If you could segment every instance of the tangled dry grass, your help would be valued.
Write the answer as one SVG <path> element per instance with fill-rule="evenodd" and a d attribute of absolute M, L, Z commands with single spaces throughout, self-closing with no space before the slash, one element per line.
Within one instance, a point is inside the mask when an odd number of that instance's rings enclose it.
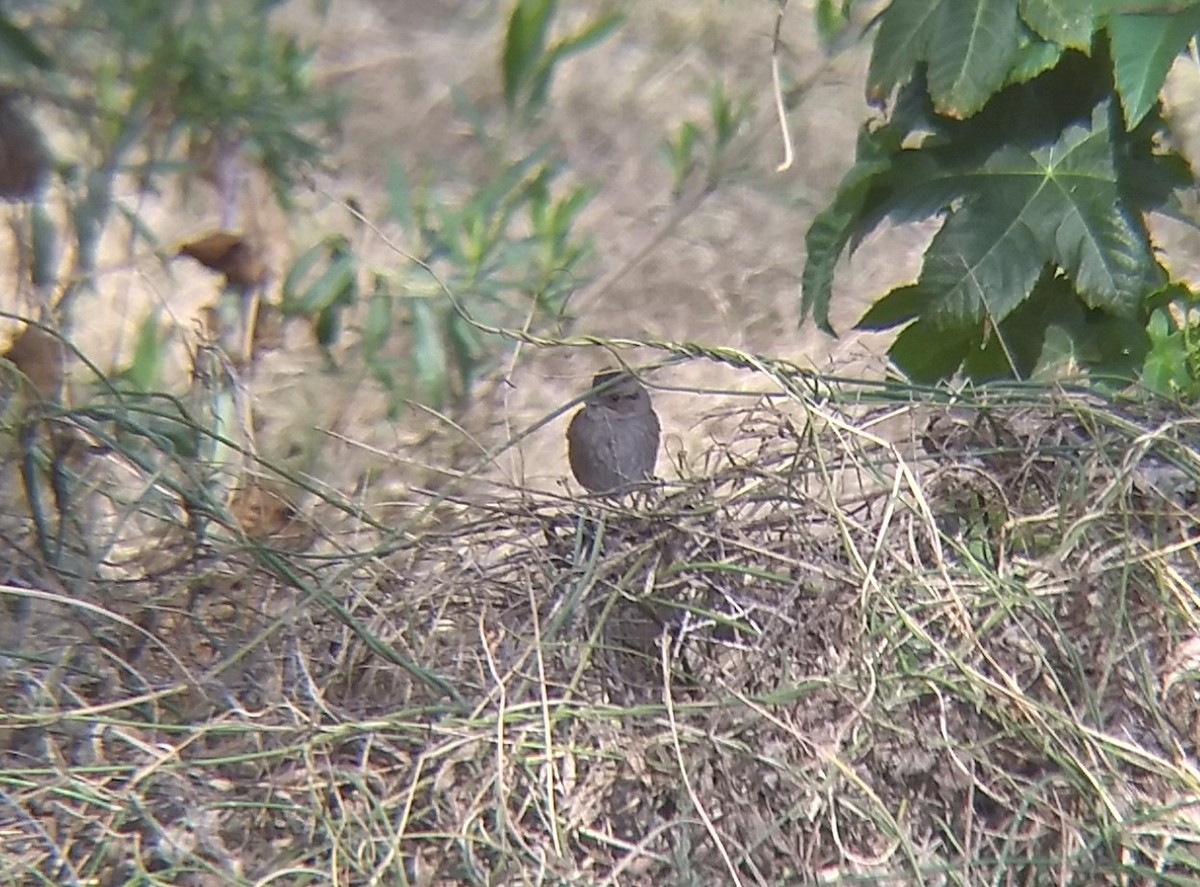
<path fill-rule="evenodd" d="M 228 513 L 213 505 L 204 539 L 190 537 L 205 503 L 183 494 L 186 464 L 138 463 L 119 447 L 92 457 L 76 480 L 110 503 L 66 570 L 32 554 L 27 515 L 12 507 L 4 518 L 6 634 L 0 679 L 0 882 L 7 884 L 1076 884 L 1193 883 L 1200 873 L 1197 750 L 1200 634 L 1197 417 L 1183 410 L 1154 412 L 1085 394 L 1024 388 L 947 397 L 819 381 L 741 409 L 735 446 L 713 448 L 706 472 L 617 503 L 465 486 L 397 529 L 371 524 L 343 503 L 320 501 L 300 516 L 265 499 Z M 322 539 L 282 528 L 320 527 Z"/>

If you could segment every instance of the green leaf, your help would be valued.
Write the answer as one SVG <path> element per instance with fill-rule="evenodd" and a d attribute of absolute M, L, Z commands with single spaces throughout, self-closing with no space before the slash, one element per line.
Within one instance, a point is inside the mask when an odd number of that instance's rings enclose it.
<path fill-rule="evenodd" d="M 1033 38 L 1022 41 L 1006 81 L 1008 85 L 1025 83 L 1056 66 L 1063 55 L 1063 47 L 1053 42 Z"/>
<path fill-rule="evenodd" d="M 979 346 L 980 336 L 964 330 L 958 335 L 947 335 L 945 331 L 937 328 L 928 321 L 922 319 L 914 322 L 901 331 L 887 352 L 894 363 L 912 381 L 920 383 L 932 383 L 952 376 L 966 358 L 970 350 Z"/>
<path fill-rule="evenodd" d="M 17 58 L 26 64 L 43 71 L 55 70 L 56 66 L 52 57 L 43 50 L 29 34 L 27 30 L 17 25 L 7 16 L 0 13 L 0 54 Z"/>
<path fill-rule="evenodd" d="M 957 0 L 952 3 L 942 3 L 928 47 L 928 83 L 930 94 L 939 113 L 958 120 L 976 114 L 1006 81 L 1019 49 L 1020 26 L 1013 0 Z"/>
<path fill-rule="evenodd" d="M 546 43 L 546 36 L 557 7 L 557 0 L 517 0 L 509 20 L 502 60 L 503 83 L 506 102 L 510 109 L 515 108 L 521 91 L 531 82 L 534 73 L 542 59 Z"/>
<path fill-rule="evenodd" d="M 1060 341 L 1063 332 L 1069 344 L 1069 358 L 1079 366 L 1091 372 L 1126 381 L 1134 380 L 1142 368 L 1150 347 L 1150 340 L 1143 325 L 1135 320 L 1116 317 L 1097 310 L 1083 310 L 1056 320 L 1046 334 L 1049 342 L 1052 336 Z"/>
<path fill-rule="evenodd" d="M 1082 11 L 1090 11 L 1097 16 L 1106 16 L 1130 13 L 1172 14 L 1195 6 L 1195 0 L 1053 0 L 1060 3 L 1067 15 L 1078 15 Z"/>
<path fill-rule="evenodd" d="M 1139 213 L 1129 211 L 1122 203 L 1114 159 L 1111 101 L 1104 101 L 1095 108 L 1090 127 L 1079 125 L 1067 128 L 1057 144 L 1033 152 L 1034 162 L 1044 168 L 1045 184 L 1036 207 L 1045 217 L 1061 219 L 1053 235 L 1054 249 L 1050 258 L 1067 271 L 1087 304 L 1130 317 L 1137 309 L 1143 297 L 1163 283 L 1163 272 L 1153 254 L 1148 233 Z"/>
<path fill-rule="evenodd" d="M 866 95 L 869 102 L 875 106 L 886 102 L 896 88 L 911 78 L 917 64 L 926 59 L 926 51 L 942 8 L 956 4 L 961 0 L 894 0 L 881 15 L 879 30 L 874 41 L 868 74 Z"/>
<path fill-rule="evenodd" d="M 476 376 L 476 370 L 485 351 L 477 330 L 455 311 L 447 314 L 446 333 L 454 359 L 455 365 L 462 383 L 463 396 L 469 396 Z"/>
<path fill-rule="evenodd" d="M 334 305 L 343 306 L 353 303 L 356 292 L 356 261 L 353 256 L 343 255 L 334 259 L 325 271 L 300 298 L 296 306 L 296 313 L 302 316 L 309 316 L 321 314 Z"/>
<path fill-rule="evenodd" d="M 1152 314 L 1146 328 L 1148 334 L 1151 340 L 1152 346 L 1156 346 L 1161 342 L 1174 338 L 1178 332 L 1169 310 L 1160 308 L 1155 310 Z"/>
<path fill-rule="evenodd" d="M 1027 143 L 1019 121 L 1006 128 L 1002 121 L 985 119 L 978 122 L 997 130 L 997 149 L 979 159 L 960 147 L 901 153 L 895 174 L 876 176 L 896 188 L 883 209 L 901 217 L 915 207 L 924 211 L 957 197 L 962 203 L 952 211 L 927 252 L 919 283 L 930 299 L 927 316 L 944 328 L 972 327 L 986 318 L 998 323 L 1028 296 L 1047 262 L 1065 269 L 1088 305 L 1132 317 L 1143 297 L 1161 284 L 1162 276 L 1139 212 L 1124 205 L 1116 169 L 1111 102 L 1101 102 L 1093 112 L 1090 123 L 1070 125 L 1050 144 Z M 1019 114 L 1034 115 L 1034 105 L 1020 102 Z"/>
<path fill-rule="evenodd" d="M 393 220 L 407 229 L 412 230 L 416 228 L 416 217 L 414 212 L 411 189 L 403 165 L 393 156 L 388 162 L 388 179 L 387 190 L 389 215 Z"/>
<path fill-rule="evenodd" d="M 1182 392 L 1190 392 L 1195 386 L 1196 382 L 1188 371 L 1187 364 L 1187 351 L 1180 334 L 1169 339 L 1155 343 L 1143 364 L 1141 376 L 1142 385 L 1160 396 L 1177 396 Z"/>
<path fill-rule="evenodd" d="M 139 328 L 135 342 L 133 356 L 130 364 L 119 376 L 137 392 L 146 393 L 160 390 L 166 335 L 159 323 L 159 310 L 155 309 L 143 322 Z"/>
<path fill-rule="evenodd" d="M 982 323 L 985 319 L 998 323 L 1027 298 L 1042 272 L 1044 251 L 1030 220 L 1023 215 L 1028 205 L 1026 195 L 1013 190 L 998 189 L 989 195 L 987 212 L 977 212 L 967 209 L 951 214 L 928 248 L 918 285 L 933 296 L 925 316 L 942 329 L 959 329 Z"/>
<path fill-rule="evenodd" d="M 51 286 L 57 281 L 58 255 L 57 228 L 45 206 L 39 201 L 33 205 L 30 223 L 31 228 L 30 241 L 32 257 L 30 273 L 33 286 Z"/>
<path fill-rule="evenodd" d="M 438 334 L 440 326 L 432 299 L 412 298 L 408 300 L 413 330 L 413 342 L 411 356 L 414 373 L 424 398 L 438 409 L 444 403 L 448 392 L 448 376 L 445 351 Z"/>
<path fill-rule="evenodd" d="M 928 296 L 918 284 L 895 288 L 874 304 L 855 325 L 855 329 L 870 331 L 883 331 L 908 322 L 920 316 L 922 309 L 928 302 Z"/>
<path fill-rule="evenodd" d="M 108 170 L 95 170 L 86 175 L 85 193 L 83 198 L 72 206 L 71 215 L 77 246 L 78 262 L 82 270 L 90 272 L 94 270 L 99 240 L 112 205 L 112 180 Z"/>
<path fill-rule="evenodd" d="M 348 243 L 343 236 L 332 236 L 304 252 L 294 263 L 286 276 L 281 289 L 281 311 L 286 316 L 316 317 L 332 305 L 348 306 L 357 299 L 357 258 L 350 252 Z M 326 268 L 310 285 L 304 286 L 322 260 L 328 260 Z"/>
<path fill-rule="evenodd" d="M 383 274 L 377 273 L 374 278 L 374 283 L 371 295 L 367 301 L 366 312 L 362 330 L 363 361 L 373 377 L 389 395 L 388 417 L 396 418 L 400 404 L 396 396 L 397 386 L 391 359 L 386 347 L 393 334 L 393 307 L 394 299 L 388 279 Z"/>
<path fill-rule="evenodd" d="M 366 316 L 363 323 L 362 338 L 364 353 L 371 360 L 383 349 L 391 335 L 393 326 L 392 314 L 393 297 L 386 280 L 382 275 L 376 275 L 374 288 L 367 302 Z"/>
<path fill-rule="evenodd" d="M 281 286 L 281 311 L 286 316 L 296 316 L 302 313 L 299 307 L 301 287 L 320 261 L 328 255 L 329 245 L 324 241 L 311 247 L 297 257 L 288 271 Z"/>
<path fill-rule="evenodd" d="M 834 275 L 837 263 L 855 231 L 861 227 L 866 202 L 881 177 L 892 169 L 891 157 L 899 148 L 899 139 L 887 127 L 873 132 L 865 128 L 860 134 L 857 163 L 845 174 L 833 200 L 812 222 L 805 236 L 807 250 L 801 288 L 801 323 L 811 314 L 818 328 L 832 335 L 836 334 L 829 321 L 828 308 L 832 295 Z"/>
<path fill-rule="evenodd" d="M 335 303 L 324 306 L 316 315 L 313 325 L 314 337 L 319 346 L 329 355 L 329 351 L 336 342 L 341 330 L 341 307 Z"/>
<path fill-rule="evenodd" d="M 1096 15 L 1092 3 L 1071 4 L 1057 0 L 1020 0 L 1019 9 L 1021 19 L 1039 36 L 1062 47 L 1089 51 L 1093 34 L 1097 28 Z"/>
<path fill-rule="evenodd" d="M 528 82 L 526 90 L 529 109 L 534 110 L 541 108 L 546 102 L 551 80 L 558 65 L 565 60 L 599 43 L 620 26 L 623 21 L 623 16 L 614 13 L 603 17 L 586 26 L 574 34 L 555 43 L 546 50 L 538 60 L 532 72 L 523 74 Z M 522 87 L 518 83 L 518 91 Z"/>
<path fill-rule="evenodd" d="M 1172 15 L 1115 15 L 1108 20 L 1107 26 L 1110 38 L 1115 85 L 1121 99 L 1126 128 L 1132 131 L 1156 103 L 1167 74 L 1175 59 L 1186 47 L 1191 38 L 1200 30 L 1200 5 Z"/>
<path fill-rule="evenodd" d="M 831 47 L 839 37 L 843 34 L 850 24 L 849 12 L 850 0 L 819 0 L 815 12 L 818 34 L 823 45 L 827 48 Z"/>
<path fill-rule="evenodd" d="M 982 348 L 970 350 L 964 363 L 963 370 L 966 376 L 977 383 L 1001 379 L 1029 379 L 1034 375 L 1042 357 L 1050 323 L 1065 311 L 1080 313 L 1078 296 L 1048 273 L 1043 275 L 1029 297 L 999 324 L 991 326 Z"/>

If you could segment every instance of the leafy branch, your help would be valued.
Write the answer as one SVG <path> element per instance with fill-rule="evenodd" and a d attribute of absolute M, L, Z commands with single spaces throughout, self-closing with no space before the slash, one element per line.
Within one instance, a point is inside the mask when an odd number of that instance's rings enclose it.
<path fill-rule="evenodd" d="M 1200 3 L 1175 3 L 1168 14 L 1145 0 L 1052 3 L 1040 0 L 972 0 L 968 2 L 896 0 L 881 14 L 867 84 L 867 97 L 886 108 L 885 118 L 862 127 L 855 161 L 830 205 L 813 221 L 806 238 L 808 254 L 803 281 L 802 312 L 831 334 L 830 310 L 836 262 L 885 219 L 904 223 L 940 215 L 943 223 L 927 249 L 919 279 L 881 296 L 856 325 L 875 331 L 902 328 L 888 353 L 899 369 L 916 380 L 933 381 L 962 371 L 972 378 L 1027 377 L 1064 353 L 1082 366 L 1129 376 L 1140 366 L 1152 347 L 1146 328 L 1155 299 L 1170 282 L 1145 223 L 1152 211 L 1186 218 L 1176 195 L 1194 182 L 1182 157 L 1161 147 L 1168 132 L 1158 98 L 1170 64 L 1200 27 Z"/>

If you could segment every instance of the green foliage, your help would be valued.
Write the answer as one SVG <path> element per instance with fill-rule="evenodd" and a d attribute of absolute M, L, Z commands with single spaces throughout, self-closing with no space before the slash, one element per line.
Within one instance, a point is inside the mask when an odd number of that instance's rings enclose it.
<path fill-rule="evenodd" d="M 391 217 L 416 239 L 411 247 L 414 260 L 404 271 L 380 276 L 376 299 L 386 291 L 399 303 L 401 322 L 407 325 L 412 336 L 411 369 L 422 396 L 439 408 L 453 394 L 467 396 L 483 361 L 495 352 L 496 343 L 487 344 L 477 323 L 486 327 L 542 325 L 560 318 L 591 254 L 591 243 L 575 234 L 575 223 L 594 193 L 592 187 L 561 185 L 562 170 L 542 150 L 510 164 L 494 181 L 480 188 L 461 205 L 455 205 L 429 189 L 413 189 L 400 168 L 394 166 L 389 188 Z"/>
<path fill-rule="evenodd" d="M 125 369 L 111 378 L 114 386 L 137 393 L 149 394 L 159 389 L 162 381 L 161 374 L 167 342 L 167 334 L 160 321 L 160 310 L 154 310 L 143 322 L 137 333 L 132 360 Z"/>
<path fill-rule="evenodd" d="M 616 14 L 608 14 L 585 25 L 570 35 L 548 44 L 548 37 L 558 10 L 557 0 L 516 0 L 508 23 L 502 57 L 502 74 L 506 104 L 511 112 L 520 110 L 529 117 L 542 110 L 547 101 L 551 81 L 556 69 L 563 61 L 601 42 L 620 26 L 624 18 Z"/>
<path fill-rule="evenodd" d="M 591 185 L 570 182 L 550 143 L 512 150 L 510 125 L 514 120 L 536 139 L 535 116 L 546 109 L 551 78 L 561 62 L 610 35 L 622 19 L 606 15 L 558 41 L 549 41 L 558 5 L 552 0 L 522 0 L 514 6 L 506 34 L 501 67 L 508 117 L 499 122 L 459 97 L 458 112 L 488 157 L 486 177 L 456 178 L 451 169 L 436 170 L 437 184 L 413 183 L 403 167 L 394 161 L 389 172 L 386 226 L 401 226 L 407 263 L 375 268 L 357 259 L 346 242 L 317 244 L 298 258 L 284 280 L 283 314 L 307 318 L 328 355 L 335 344 L 345 345 L 389 395 L 391 415 L 395 416 L 410 397 L 437 408 L 467 400 L 482 367 L 503 352 L 508 343 L 487 333 L 499 327 L 539 328 L 559 322 L 592 254 L 591 242 L 576 232 L 578 218 L 596 192 Z M 714 132 L 726 142 L 737 124 L 734 109 L 714 93 Z M 351 307 L 361 322 L 355 337 L 346 337 L 339 319 Z M 394 352 L 402 350 L 405 372 L 399 372 Z"/>
<path fill-rule="evenodd" d="M 815 11 L 815 18 L 818 30 L 823 45 L 830 46 L 845 33 L 850 24 L 850 10 L 854 0 L 818 0 Z"/>
<path fill-rule="evenodd" d="M 591 242 L 576 233 L 577 219 L 594 194 L 592 186 L 563 183 L 564 171 L 545 146 L 517 160 L 499 164 L 493 179 L 475 184 L 465 197 L 450 194 L 464 190 L 452 182 L 442 186 L 414 186 L 398 162 L 391 165 L 388 187 L 388 221 L 404 229 L 409 261 L 405 267 L 364 267 L 343 239 L 321 242 L 299 256 L 284 279 L 282 308 L 285 316 L 308 318 L 322 347 L 348 342 L 374 379 L 390 394 L 392 415 L 411 397 L 440 409 L 450 402 L 466 400 L 484 362 L 498 355 L 504 343 L 487 337 L 483 329 L 506 326 L 537 327 L 559 321 L 592 253 Z M 343 340 L 340 319 L 344 310 L 361 305 L 362 326 L 356 339 Z M 398 374 L 389 344 L 402 340 L 407 372 Z M 357 281 L 364 275 L 371 281 L 365 301 Z M 489 140 L 485 129 L 479 138 Z"/>
<path fill-rule="evenodd" d="M 1182 159 L 1161 147 L 1167 129 L 1157 101 L 1168 67 L 1200 26 L 1200 2 L 1164 4 L 1033 0 L 895 0 L 880 17 L 867 83 L 868 98 L 889 108 L 886 120 L 862 128 L 855 161 L 830 204 L 808 230 L 801 310 L 828 333 L 835 263 L 885 218 L 904 223 L 940 214 L 944 222 L 927 249 L 919 279 L 882 296 L 858 323 L 863 330 L 903 328 L 889 353 L 898 368 L 917 380 L 931 381 L 962 372 L 975 379 L 1027 376 L 1064 356 L 1099 373 L 1136 375 L 1154 346 L 1146 330 L 1152 299 L 1168 282 L 1146 228 L 1145 215 L 1156 210 L 1183 216 L 1175 193 L 1193 182 Z"/>
<path fill-rule="evenodd" d="M 188 172 L 177 162 L 181 148 L 187 156 L 198 156 L 218 144 L 236 145 L 268 172 L 285 202 L 300 170 L 321 160 L 320 134 L 335 129 L 341 108 L 335 99 L 314 89 L 311 80 L 312 49 L 271 27 L 272 0 L 246 2 L 114 2 L 82 3 L 67 15 L 73 26 L 68 29 L 46 26 L 46 47 L 67 82 L 77 81 L 96 102 L 89 121 L 80 128 L 88 134 L 91 154 L 78 160 L 83 167 L 112 172 L 127 163 L 123 170 L 144 176 Z M 40 21 L 29 28 L 30 34 L 41 35 Z M 67 9 L 76 5 L 64 2 L 45 5 Z"/>
<path fill-rule="evenodd" d="M 298 175 L 321 158 L 322 137 L 336 128 L 340 105 L 312 87 L 309 71 L 313 50 L 271 28 L 269 0 L 164 3 L 122 0 L 88 3 L 61 0 L 30 6 L 20 20 L 0 14 L 0 90 L 37 106 L 38 115 L 72 137 L 56 141 L 62 152 L 50 165 L 63 187 L 69 224 L 61 230 L 40 200 L 35 202 L 24 237 L 31 256 L 29 282 L 68 301 L 72 290 L 87 282 L 95 268 L 99 239 L 115 214 L 128 223 L 131 250 L 140 240 L 159 250 L 153 232 L 113 194 L 116 176 L 127 176 L 148 191 L 186 184 L 200 172 L 205 158 L 223 146 L 259 163 L 285 203 Z M 62 257 L 69 257 L 71 267 L 61 267 Z"/>
<path fill-rule="evenodd" d="M 320 232 L 283 273 L 280 309 L 284 318 L 306 321 L 331 366 L 357 360 L 391 396 L 394 409 L 413 395 L 437 407 L 468 395 L 482 364 L 507 347 L 482 328 L 512 325 L 531 328 L 559 321 L 591 255 L 590 243 L 576 233 L 578 219 L 595 190 L 568 178 L 548 143 L 533 149 L 512 142 L 538 136 L 535 119 L 546 108 L 553 76 L 563 63 L 614 33 L 622 17 L 608 14 L 556 36 L 561 17 L 554 0 L 521 1 L 513 5 L 500 68 L 507 108 L 502 118 L 460 101 L 459 109 L 487 158 L 485 178 L 439 168 L 429 184 L 412 186 L 397 165 L 388 188 L 387 224 L 400 224 L 413 264 L 378 268 L 360 256 L 356 239 Z M 71 289 L 91 279 L 102 235 L 115 218 L 127 223 L 130 251 L 141 241 L 162 254 L 154 233 L 116 196 L 118 175 L 151 191 L 188 185 L 197 174 L 212 174 L 214 157 L 229 149 L 258 163 L 269 175 L 285 207 L 298 176 L 321 159 L 324 137 L 337 130 L 341 104 L 313 88 L 310 71 L 314 50 L 271 27 L 270 15 L 278 0 L 195 0 L 170 5 L 143 0 L 59 1 L 18 23 L 0 14 L 0 73 L 7 72 L 14 93 L 35 93 L 43 111 L 75 135 L 72 153 L 56 159 L 66 198 L 68 226 L 57 225 L 44 205 L 35 205 L 26 230 L 31 281 L 68 301 Z M 145 391 L 151 351 L 140 351 L 124 380 Z M 160 341 L 153 352 L 160 361 L 165 353 Z M 715 121 L 732 126 L 727 113 Z"/>
<path fill-rule="evenodd" d="M 663 154 L 672 172 L 674 196 L 679 197 L 698 169 L 704 171 L 704 187 L 706 191 L 713 189 L 727 169 L 730 146 L 751 111 L 751 103 L 744 97 L 736 98 L 729 96 L 722 84 L 715 83 L 709 93 L 709 118 L 705 121 L 685 121 L 663 143 Z"/>
<path fill-rule="evenodd" d="M 141 217 L 138 197 L 184 189 L 201 176 L 212 174 L 222 156 L 259 166 L 285 205 L 299 176 L 320 161 L 328 136 L 336 132 L 341 105 L 313 85 L 310 74 L 313 50 L 271 25 L 272 0 L 185 0 L 173 4 L 143 0 L 49 0 L 0 13 L 0 91 L 3 197 L 28 201 L 28 211 L 14 214 L 14 229 L 21 241 L 21 276 L 8 282 L 14 293 L 36 288 L 37 300 L 52 307 L 53 325 L 68 332 L 74 321 L 73 298 L 94 279 L 101 238 L 119 235 L 129 256 L 163 253 L 155 233 Z M 192 412 L 196 396 L 187 405 L 163 393 L 169 331 L 154 310 L 138 328 L 129 364 L 107 375 L 80 355 L 93 374 L 91 384 L 77 387 L 70 415 L 100 438 L 125 447 L 126 456 L 148 471 L 161 470 L 160 456 L 205 456 L 211 469 L 214 456 L 197 445 L 201 426 L 212 441 L 234 428 L 234 399 L 226 382 L 228 361 L 206 348 L 197 350 L 196 378 L 216 391 L 215 403 Z M 43 164 L 36 189 L 13 184 L 25 180 L 13 170 Z M 56 155 L 51 157 L 37 126 L 52 125 Z M 26 482 L 27 496 L 34 512 L 34 484 Z M 30 453 L 47 441 L 30 439 Z"/>
<path fill-rule="evenodd" d="M 1162 396 L 1192 402 L 1200 397 L 1200 315 L 1197 311 L 1197 295 L 1181 283 L 1164 290 L 1156 300 L 1146 329 L 1149 341 L 1140 380 L 1146 388 Z"/>
<path fill-rule="evenodd" d="M 280 308 L 285 318 L 304 317 L 310 321 L 316 342 L 329 357 L 329 348 L 336 342 L 341 329 L 342 312 L 356 304 L 359 298 L 358 277 L 358 261 L 345 237 L 338 235 L 331 235 L 307 250 L 296 259 L 286 275 L 282 286 Z"/>

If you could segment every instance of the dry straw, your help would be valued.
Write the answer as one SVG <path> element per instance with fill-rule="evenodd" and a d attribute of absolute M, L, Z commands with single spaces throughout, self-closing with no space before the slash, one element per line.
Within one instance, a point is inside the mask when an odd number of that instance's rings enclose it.
<path fill-rule="evenodd" d="M 1017 386 L 951 395 L 801 375 L 784 366 L 732 354 L 768 392 L 738 413 L 736 443 L 709 451 L 704 470 L 618 502 L 538 494 L 462 479 L 419 519 L 390 528 L 311 487 L 311 545 L 281 546 L 270 532 L 254 536 L 222 503 L 206 501 L 187 460 L 146 446 L 135 410 L 55 415 L 106 444 L 75 480 L 91 532 L 72 534 L 56 569 L 29 553 L 28 519 L 10 507 L 0 537 L 14 566 L 0 589 L 7 621 L 0 689 L 0 883 L 693 884 L 883 883 L 926 884 L 1185 882 L 1197 876 L 1197 725 L 1197 420 L 1183 409 L 1153 411 L 1076 392 Z"/>

